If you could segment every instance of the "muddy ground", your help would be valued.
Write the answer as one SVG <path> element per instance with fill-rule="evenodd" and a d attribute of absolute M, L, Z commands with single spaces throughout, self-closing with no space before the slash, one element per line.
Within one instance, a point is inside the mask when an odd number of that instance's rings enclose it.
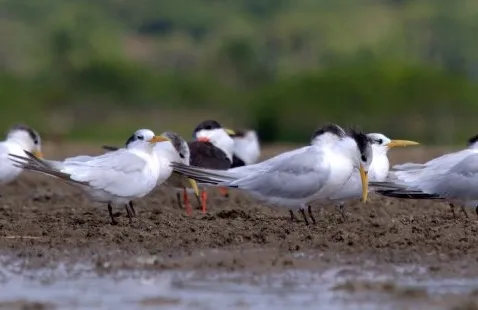
<path fill-rule="evenodd" d="M 8 257 L 25 259 L 26 267 L 43 267 L 54 266 L 61 262 L 91 261 L 101 270 L 120 268 L 185 269 L 211 268 L 267 270 L 321 266 L 338 263 L 370 262 L 381 263 L 417 263 L 428 266 L 430 273 L 462 273 L 471 276 L 478 273 L 478 223 L 476 215 L 468 209 L 469 219 L 459 213 L 455 220 L 446 204 L 429 201 L 395 200 L 372 196 L 366 205 L 355 202 L 346 205 L 347 221 L 343 221 L 341 214 L 332 206 L 313 206 L 318 224 L 306 226 L 303 222 L 291 222 L 287 210 L 264 206 L 242 193 L 231 191 L 229 199 L 222 198 L 217 191 L 211 190 L 208 213 L 204 216 L 198 208 L 191 217 L 175 203 L 175 194 L 167 189 L 159 189 L 142 200 L 136 202 L 137 216 L 130 225 L 124 208 L 118 208 L 120 225 L 112 226 L 105 206 L 90 203 L 80 191 L 53 178 L 32 173 L 25 173 L 15 182 L 1 188 L 0 209 L 0 253 L 9 254 Z M 410 148 L 391 152 L 392 162 L 421 161 L 440 153 L 445 149 Z M 48 158 L 56 158 L 76 154 L 99 153 L 96 148 L 81 146 L 48 146 L 45 153 Z M 267 156 L 278 150 L 268 150 Z"/>

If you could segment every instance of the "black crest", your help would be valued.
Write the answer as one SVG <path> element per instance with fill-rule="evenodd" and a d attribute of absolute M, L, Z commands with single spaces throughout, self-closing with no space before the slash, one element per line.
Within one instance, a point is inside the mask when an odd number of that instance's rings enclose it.
<path fill-rule="evenodd" d="M 467 146 L 470 146 L 478 141 L 478 134 L 476 135 L 475 135 L 468 140 Z"/>
<path fill-rule="evenodd" d="M 34 142 L 36 144 L 38 144 L 40 139 L 38 133 L 30 127 L 24 124 L 14 124 L 9 130 L 9 132 L 18 131 L 24 131 L 28 133 L 28 134 Z"/>
<path fill-rule="evenodd" d="M 322 135 L 326 133 L 330 133 L 335 135 L 339 137 L 344 137 L 346 134 L 344 130 L 339 126 L 336 124 L 330 123 L 328 123 L 318 129 L 316 131 L 312 136 L 312 140 L 318 136 Z"/>
<path fill-rule="evenodd" d="M 349 130 L 349 134 L 356 142 L 358 148 L 361 154 L 364 155 L 366 154 L 366 150 L 369 143 L 371 142 L 368 136 L 363 132 L 357 129 L 353 128 Z"/>

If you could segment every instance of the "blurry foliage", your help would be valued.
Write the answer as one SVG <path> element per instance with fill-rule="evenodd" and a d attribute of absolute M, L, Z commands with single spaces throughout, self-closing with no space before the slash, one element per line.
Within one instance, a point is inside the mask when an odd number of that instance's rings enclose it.
<path fill-rule="evenodd" d="M 168 0 L 164 1 L 86 0 L 2 0 L 0 4 L 0 99 L 2 103 L 0 125 L 5 126 L 17 120 L 26 121 L 43 131 L 88 138 L 99 129 L 109 136 L 121 126 L 121 135 L 128 131 L 124 126 L 141 126 L 141 112 L 146 120 L 152 111 L 178 110 L 183 116 L 173 125 L 182 130 L 193 126 L 190 116 L 202 111 L 207 115 L 229 115 L 236 126 L 254 126 L 265 141 L 284 140 L 306 142 L 315 128 L 325 121 L 360 126 L 368 131 L 382 131 L 389 135 L 445 143 L 461 143 L 476 131 L 473 115 L 478 103 L 477 79 L 478 75 L 478 2 L 471 0 L 339 0 Z M 123 119 L 115 126 L 111 110 L 128 115 L 134 112 L 136 119 L 130 124 Z"/>

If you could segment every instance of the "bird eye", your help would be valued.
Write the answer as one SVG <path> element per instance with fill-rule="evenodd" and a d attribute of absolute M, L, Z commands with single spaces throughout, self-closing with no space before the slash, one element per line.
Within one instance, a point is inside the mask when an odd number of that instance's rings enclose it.
<path fill-rule="evenodd" d="M 380 145 L 381 143 L 382 145 L 383 141 L 382 139 L 378 139 L 377 141 Z"/>
<path fill-rule="evenodd" d="M 180 158 L 184 159 L 185 157 L 183 153 L 179 153 Z"/>
<path fill-rule="evenodd" d="M 137 137 L 139 140 L 143 140 L 144 138 L 144 137 L 140 135 Z"/>
<path fill-rule="evenodd" d="M 204 129 L 209 130 L 213 129 L 212 128 L 211 125 L 207 125 L 207 127 L 206 125 Z"/>
<path fill-rule="evenodd" d="M 362 161 L 365 162 L 367 161 L 367 159 L 365 155 L 362 155 L 361 158 Z"/>

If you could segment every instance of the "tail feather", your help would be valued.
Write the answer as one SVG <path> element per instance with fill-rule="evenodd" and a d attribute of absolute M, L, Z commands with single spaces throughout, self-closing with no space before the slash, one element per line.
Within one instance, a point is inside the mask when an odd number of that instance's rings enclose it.
<path fill-rule="evenodd" d="M 25 150 L 26 157 L 20 156 L 13 154 L 9 154 L 10 161 L 13 161 L 15 166 L 23 169 L 38 172 L 52 176 L 57 177 L 66 181 L 80 184 L 85 185 L 88 183 L 82 182 L 72 180 L 70 174 L 65 173 L 58 170 L 54 167 L 50 165 L 45 161 L 36 157 L 36 156 L 29 152 Z"/>
<path fill-rule="evenodd" d="M 193 179 L 199 182 L 206 183 L 212 185 L 218 185 L 220 186 L 231 187 L 227 184 L 235 180 L 234 176 L 230 175 L 227 175 L 227 171 L 221 170 L 205 169 L 198 167 L 192 166 L 188 166 L 183 164 L 177 163 L 172 163 L 171 165 L 174 171 L 181 174 Z"/>
<path fill-rule="evenodd" d="M 406 190 L 399 191 L 391 190 L 380 190 L 375 192 L 379 194 L 388 197 L 396 198 L 409 199 L 427 199 L 442 200 L 445 199 L 436 194 L 432 194 L 424 193 L 420 191 Z"/>

